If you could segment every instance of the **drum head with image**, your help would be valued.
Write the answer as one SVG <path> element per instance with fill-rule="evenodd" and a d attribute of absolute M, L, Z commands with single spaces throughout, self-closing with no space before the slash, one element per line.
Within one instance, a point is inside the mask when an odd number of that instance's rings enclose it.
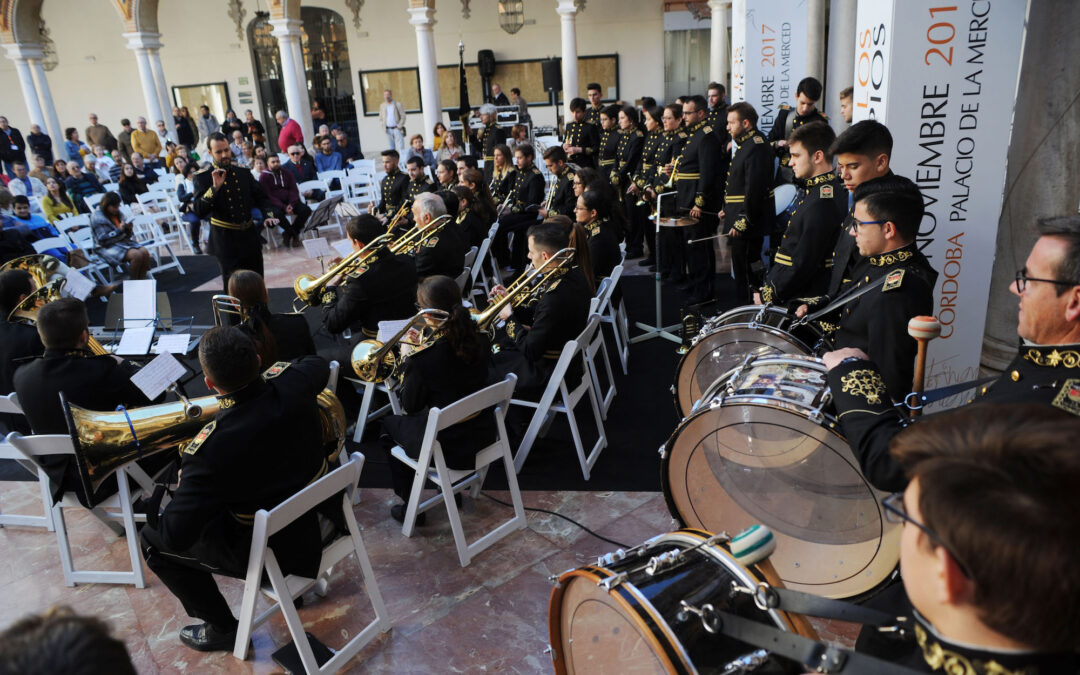
<path fill-rule="evenodd" d="M 852 597 L 871 590 L 884 581 L 896 566 L 899 555 L 899 526 L 885 521 L 880 499 L 885 496 L 866 482 L 847 443 L 827 418 L 821 424 L 810 420 L 801 402 L 781 396 L 760 394 L 760 387 L 698 411 L 681 424 L 667 444 L 662 471 L 663 486 L 672 514 L 686 526 L 717 532 L 737 533 L 756 523 L 772 529 L 778 544 L 770 559 L 787 587 L 828 597 Z M 764 373 L 755 371 L 747 375 L 760 380 Z"/>

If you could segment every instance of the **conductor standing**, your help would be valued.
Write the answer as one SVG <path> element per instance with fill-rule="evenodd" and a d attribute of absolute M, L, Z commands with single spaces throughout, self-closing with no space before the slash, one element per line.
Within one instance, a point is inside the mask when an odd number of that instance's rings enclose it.
<path fill-rule="evenodd" d="M 258 184 L 249 170 L 240 168 L 232 164 L 233 155 L 227 138 L 218 131 L 208 136 L 208 147 L 213 160 L 213 167 L 194 175 L 194 213 L 201 219 L 210 218 L 209 252 L 217 258 L 221 270 L 223 286 L 235 269 L 248 269 L 263 275 L 262 239 L 253 220 L 253 209 L 258 209 L 260 216 L 269 212 L 271 206 L 264 191 Z M 262 222 L 267 226 L 275 226 L 279 222 L 274 218 L 267 218 Z"/>

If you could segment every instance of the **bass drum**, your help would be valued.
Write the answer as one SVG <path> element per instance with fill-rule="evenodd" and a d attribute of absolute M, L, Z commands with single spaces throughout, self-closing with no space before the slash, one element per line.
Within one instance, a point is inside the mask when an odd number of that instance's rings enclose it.
<path fill-rule="evenodd" d="M 817 325 L 803 324 L 793 328 L 794 317 L 782 308 L 766 305 L 749 305 L 730 310 L 707 321 L 694 339 L 691 347 L 677 364 L 674 384 L 675 404 L 680 418 L 686 417 L 692 406 L 719 377 L 742 362 L 748 355 L 765 356 L 776 354 L 813 354 L 819 345 L 828 345 Z"/>
<path fill-rule="evenodd" d="M 786 587 L 831 598 L 851 598 L 870 592 L 887 580 L 899 561 L 900 525 L 887 522 L 880 500 L 887 495 L 869 485 L 828 407 L 832 406 L 823 362 L 811 356 L 788 355 L 757 358 L 721 376 L 678 427 L 662 450 L 662 486 L 670 511 L 683 526 L 714 531 L 738 532 L 758 522 L 773 530 L 778 545 L 770 560 Z"/>
<path fill-rule="evenodd" d="M 766 580 L 755 568 L 744 567 L 708 532 L 686 529 L 660 535 L 627 552 L 620 550 L 601 559 L 596 564 L 568 571 L 559 576 L 549 602 L 549 632 L 555 671 L 558 675 L 571 674 L 682 673 L 721 672 L 726 664 L 757 649 L 727 636 L 706 632 L 700 618 L 682 610 L 681 601 L 686 600 L 697 608 L 711 603 L 714 608 L 790 632 L 795 629 L 784 611 L 758 609 L 750 595 L 730 592 L 732 582 L 749 589 Z"/>

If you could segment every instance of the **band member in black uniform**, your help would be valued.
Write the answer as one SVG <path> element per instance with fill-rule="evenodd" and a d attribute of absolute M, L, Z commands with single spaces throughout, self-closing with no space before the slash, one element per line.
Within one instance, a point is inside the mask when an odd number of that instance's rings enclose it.
<path fill-rule="evenodd" d="M 722 141 L 727 141 L 726 135 L 727 105 L 725 101 L 726 88 L 722 84 L 715 82 L 710 82 L 707 88 L 706 96 L 708 108 L 706 114 L 706 122 L 714 131 Z"/>
<path fill-rule="evenodd" d="M 543 220 L 553 215 L 573 216 L 576 197 L 573 184 L 575 175 L 574 171 L 566 165 L 566 154 L 560 146 L 546 149 L 543 158 L 547 169 L 554 178 L 554 184 L 548 191 L 544 205 L 539 210 L 539 215 Z"/>
<path fill-rule="evenodd" d="M 138 370 L 133 364 L 113 355 L 95 356 L 87 349 L 89 337 L 86 307 L 80 300 L 68 297 L 49 302 L 37 312 L 36 327 L 45 349 L 43 355 L 20 366 L 14 373 L 14 388 L 27 421 L 35 434 L 68 434 L 68 427 L 64 409 L 58 396 L 62 392 L 69 403 L 93 410 L 113 410 L 120 406 L 134 408 L 149 405 L 150 401 L 130 379 Z M 83 504 L 94 503 L 118 490 L 115 478 L 109 478 L 89 500 L 82 485 L 74 456 L 53 455 L 40 458 L 54 486 L 54 498 L 65 492 L 75 492 Z M 152 474 L 173 459 L 162 455 L 143 460 L 140 465 Z"/>
<path fill-rule="evenodd" d="M 377 207 L 368 210 L 385 219 L 391 219 L 406 201 L 406 194 L 409 177 L 399 170 L 399 153 L 394 148 L 381 153 L 384 170 L 386 174 L 380 182 L 380 200 Z"/>
<path fill-rule="evenodd" d="M 480 206 L 476 196 L 471 189 L 463 185 L 457 185 L 452 189 L 458 200 L 458 214 L 454 221 L 458 228 L 459 232 L 469 247 L 475 246 L 479 248 L 487 236 L 489 229 L 484 217 L 479 213 Z"/>
<path fill-rule="evenodd" d="M 577 200 L 575 208 L 576 222 L 584 228 L 588 235 L 588 244 L 594 277 L 594 281 L 598 284 L 601 279 L 610 275 L 616 266 L 620 264 L 622 258 L 618 242 L 610 222 L 610 214 L 614 206 L 602 191 L 595 190 L 586 190 Z"/>
<path fill-rule="evenodd" d="M 643 243 L 645 212 L 642 208 L 636 207 L 637 197 L 628 192 L 633 183 L 633 175 L 639 167 L 644 141 L 644 134 L 639 127 L 637 111 L 633 106 L 625 106 L 618 111 L 618 142 L 616 148 L 616 162 L 611 173 L 611 182 L 620 198 L 629 226 L 627 234 L 627 259 L 640 258 L 644 256 Z"/>
<path fill-rule="evenodd" d="M 501 204 L 509 194 L 512 184 L 508 180 L 515 170 L 513 153 L 508 146 L 500 144 L 494 148 L 494 161 L 487 185 L 494 200 Z"/>
<path fill-rule="evenodd" d="M 799 126 L 790 136 L 788 147 L 798 192 L 789 222 L 760 292 L 755 294 L 755 301 L 784 305 L 798 297 L 825 295 L 831 271 L 828 265 L 834 242 L 847 215 L 847 193 L 841 180 L 832 169 L 833 159 L 830 150 L 836 134 L 824 122 Z"/>
<path fill-rule="evenodd" d="M 605 107 L 600 116 L 600 141 L 598 157 L 598 169 L 600 176 L 606 180 L 619 194 L 614 178 L 616 174 L 618 159 L 618 147 L 621 136 L 618 132 L 618 117 L 620 110 L 619 106 L 613 104 Z"/>
<path fill-rule="evenodd" d="M 193 181 L 193 210 L 197 217 L 210 220 L 209 252 L 218 259 L 223 287 L 235 269 L 250 269 L 262 275 L 263 271 L 262 240 L 256 224 L 252 222 L 252 210 L 257 208 L 262 214 L 268 214 L 272 208 L 265 193 L 250 171 L 232 164 L 233 155 L 228 140 L 219 131 L 208 136 L 208 147 L 214 163 L 213 167 L 195 174 Z M 265 218 L 262 225 L 273 226 L 279 224 L 276 218 Z"/>
<path fill-rule="evenodd" d="M 605 107 L 602 103 L 602 86 L 598 83 L 592 82 L 587 85 L 587 95 L 589 102 L 589 106 L 586 111 L 586 116 L 585 120 L 599 129 L 601 125 L 600 117 Z"/>
<path fill-rule="evenodd" d="M 40 356 L 44 353 L 45 348 L 35 327 L 25 323 L 7 320 L 13 309 L 34 290 L 33 279 L 27 271 L 19 269 L 11 269 L 0 273 L 0 392 L 10 393 L 14 391 L 14 374 L 17 368 L 29 359 Z M 26 434 L 31 432 L 22 415 L 4 414 L 0 416 L 0 422 L 4 422 L 9 430 L 19 431 Z"/>
<path fill-rule="evenodd" d="M 732 264 L 736 289 L 736 300 L 741 304 L 747 304 L 751 292 L 761 285 L 761 256 L 764 237 L 774 232 L 775 209 L 772 191 L 773 165 L 773 154 L 757 126 L 758 114 L 749 103 L 743 101 L 734 104 L 728 108 L 727 124 L 729 133 L 739 148 L 733 152 L 727 179 L 724 200 L 724 234 L 728 234 L 728 243 L 731 248 Z"/>
<path fill-rule="evenodd" d="M 661 117 L 663 125 L 662 147 L 657 156 L 657 168 L 655 177 L 645 191 L 645 196 L 650 202 L 655 203 L 658 195 L 671 191 L 675 184 L 671 177 L 675 169 L 674 162 L 681 156 L 683 147 L 689 137 L 682 125 L 682 104 L 672 104 L 665 107 Z M 662 278 L 675 284 L 682 284 L 686 282 L 685 265 L 685 241 L 679 229 L 664 226 L 660 231 L 660 258 L 659 262 Z M 658 217 L 671 218 L 676 212 L 675 203 L 669 196 L 662 205 L 663 211 Z M 669 180 L 672 187 L 668 188 Z"/>
<path fill-rule="evenodd" d="M 573 98 L 570 103 L 570 110 L 574 120 L 566 122 L 563 149 L 568 156 L 568 161 L 580 167 L 596 167 L 597 156 L 599 144 L 599 128 L 586 120 L 586 101 L 581 98 Z"/>
<path fill-rule="evenodd" d="M 325 308 L 322 322 L 330 334 L 339 334 L 347 329 L 362 333 L 364 338 L 375 338 L 378 334 L 378 322 L 385 320 L 400 320 L 414 315 L 414 300 L 417 277 L 415 262 L 410 256 L 392 254 L 384 247 L 367 264 L 348 273 L 338 286 L 329 288 L 320 299 Z M 359 250 L 385 233 L 385 229 L 372 215 L 361 215 L 350 220 L 347 226 L 347 234 L 354 250 Z M 336 353 L 333 357 L 341 363 L 347 363 L 350 359 L 341 360 Z"/>
<path fill-rule="evenodd" d="M 292 361 L 300 357 L 316 354 L 316 348 L 307 322 L 303 314 L 289 313 L 272 313 L 269 308 L 268 292 L 262 277 L 251 270 L 237 270 L 229 279 L 228 294 L 238 299 L 246 318 L 239 325 L 255 342 L 260 359 L 267 364 L 279 361 Z"/>
<path fill-rule="evenodd" d="M 236 327 L 215 327 L 203 334 L 198 351 L 207 388 L 219 395 L 221 411 L 183 450 L 178 485 L 155 527 L 148 525 L 140 532 L 140 546 L 148 566 L 181 602 L 188 615 L 203 622 L 180 629 L 180 642 L 199 651 L 232 650 L 238 623 L 214 581 L 213 574 L 243 578 L 247 571 L 254 515 L 259 510 L 273 508 L 328 472 L 316 395 L 325 388 L 329 375 L 328 362 L 316 356 L 274 364 L 260 377 L 260 363 L 253 341 Z M 285 575 L 316 576 L 322 548 L 318 514 L 310 512 L 271 538 L 271 547 Z"/>
<path fill-rule="evenodd" d="M 644 124 L 647 132 L 642 148 L 641 158 L 632 176 L 627 190 L 632 199 L 631 206 L 634 210 L 642 227 L 642 243 L 647 244 L 650 251 L 649 256 L 640 263 L 645 266 L 656 265 L 655 246 L 655 222 L 648 217 L 652 207 L 646 196 L 646 191 L 656 180 L 659 155 L 666 147 L 667 142 L 662 125 L 663 108 L 655 105 L 646 109 L 643 114 Z M 647 202 L 639 207 L 637 201 Z"/>
<path fill-rule="evenodd" d="M 1003 404 L 1036 403 L 1055 407 L 1080 416 L 1080 256 L 1080 217 L 1074 215 L 1040 220 L 1038 224 L 1039 237 L 1010 290 L 1020 298 L 1018 332 L 1020 343 L 1016 356 L 998 379 L 977 391 L 973 402 Z M 888 452 L 889 441 L 903 432 L 907 422 L 887 396 L 879 360 L 873 363 L 864 350 L 848 348 L 826 353 L 823 358 L 830 370 L 828 376 L 843 430 L 868 480 L 881 490 L 902 490 L 907 480 Z M 881 359 L 891 361 L 893 357 L 888 355 Z"/>
<path fill-rule="evenodd" d="M 441 275 L 455 278 L 461 274 L 464 268 L 464 258 L 467 251 L 465 239 L 453 223 L 449 223 L 436 234 L 428 236 L 415 252 L 416 273 L 419 282 L 428 276 Z M 430 193 L 420 193 L 413 202 L 412 212 L 414 221 L 422 230 L 426 230 L 437 219 L 447 214 L 447 208 L 441 197 Z"/>
<path fill-rule="evenodd" d="M 891 453 L 910 480 L 905 490 L 885 500 L 886 517 L 903 523 L 900 539 L 900 564 L 904 589 L 913 609 L 910 627 L 914 634 L 906 655 L 891 654 L 889 660 L 925 672 L 945 672 L 975 675 L 1008 674 L 1069 675 L 1080 672 L 1077 638 L 1080 633 L 1080 591 L 1072 580 L 1080 560 L 1080 521 L 1070 516 L 1080 510 L 1080 456 L 1076 451 L 1080 420 L 1047 406 L 1025 404 L 972 406 L 928 418 L 895 439 Z"/>
<path fill-rule="evenodd" d="M 816 78 L 808 77 L 800 81 L 797 87 L 795 110 L 785 104 L 781 104 L 772 127 L 767 138 L 780 161 L 779 182 L 790 183 L 793 177 L 790 168 L 790 155 L 787 148 L 788 141 L 793 131 L 803 125 L 818 121 L 828 124 L 828 118 L 815 107 L 822 94 L 822 84 Z"/>
<path fill-rule="evenodd" d="M 477 330 L 475 322 L 463 305 L 457 284 L 449 277 L 438 275 L 426 278 L 417 289 L 415 299 L 417 307 L 447 311 L 450 317 L 443 325 L 432 327 L 435 337 L 421 349 L 408 353 L 403 363 L 401 384 L 397 391 L 405 414 L 389 416 L 383 420 L 383 445 L 386 449 L 395 494 L 405 503 L 408 499 L 415 473 L 402 463 L 388 456 L 394 445 L 400 445 L 413 460 L 419 457 L 430 409 L 434 407 L 443 408 L 485 387 L 489 382 L 492 349 L 487 335 Z M 494 442 L 497 430 L 493 411 L 487 410 L 439 432 L 438 438 L 447 466 L 453 469 L 467 469 L 475 466 L 475 453 Z M 394 504 L 390 513 L 399 523 L 404 520 L 405 504 Z M 427 519 L 424 513 L 417 515 L 416 523 L 422 526 Z"/>
<path fill-rule="evenodd" d="M 407 166 L 409 181 L 406 187 L 406 199 L 414 200 L 419 194 L 435 192 L 437 188 L 426 172 L 423 159 L 417 156 L 413 156 L 407 160 Z"/>
<path fill-rule="evenodd" d="M 509 265 L 519 273 L 524 269 L 527 250 L 526 237 L 521 236 L 526 229 L 537 221 L 536 209 L 540 207 L 544 198 L 545 181 L 541 172 L 534 166 L 535 150 L 530 144 L 523 144 L 516 147 L 514 154 L 517 169 L 508 176 L 504 183 L 507 187 L 506 195 L 508 199 L 507 207 L 499 217 L 499 228 L 493 243 L 493 250 L 501 265 L 506 257 L 508 246 L 508 233 L 515 232 L 513 250 L 509 252 Z"/>
<path fill-rule="evenodd" d="M 689 138 L 683 146 L 675 176 L 676 202 L 678 213 L 698 220 L 698 224 L 682 227 L 683 235 L 689 240 L 705 238 L 715 234 L 721 197 L 716 188 L 718 182 L 716 171 L 722 153 L 717 137 L 705 122 L 705 98 L 697 95 L 686 98 L 683 107 L 683 122 Z M 689 291 L 689 303 L 694 304 L 706 302 L 714 296 L 715 257 L 712 239 L 686 245 L 686 260 L 690 278 L 684 287 Z"/>
<path fill-rule="evenodd" d="M 494 151 L 496 146 L 505 145 L 507 138 L 505 130 L 497 125 L 497 109 L 493 104 L 485 103 L 478 110 L 483 127 L 475 133 L 471 141 L 478 147 L 482 148 L 483 168 L 486 183 L 491 181 L 494 158 Z"/>
<path fill-rule="evenodd" d="M 500 352 L 495 355 L 495 369 L 500 379 L 511 371 L 518 376 L 515 396 L 536 397 L 542 394 L 566 343 L 576 338 L 586 326 L 590 301 L 595 291 L 589 261 L 587 242 L 574 241 L 575 252 L 574 265 L 566 273 L 547 283 L 547 290 L 533 306 L 504 307 L 499 317 L 507 322 L 499 335 Z M 561 223 L 544 222 L 533 225 L 528 232 L 529 259 L 534 267 L 538 268 L 558 251 L 571 245 L 574 230 Z M 579 383 L 583 370 L 576 359 L 567 372 L 568 383 Z M 498 285 L 492 294 L 499 295 L 506 289 Z"/>

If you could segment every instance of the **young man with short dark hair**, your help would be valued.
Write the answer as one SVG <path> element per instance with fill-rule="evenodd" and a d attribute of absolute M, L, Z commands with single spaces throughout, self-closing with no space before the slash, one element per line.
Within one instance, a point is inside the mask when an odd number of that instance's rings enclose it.
<path fill-rule="evenodd" d="M 765 236 L 776 236 L 774 199 L 772 195 L 773 175 L 773 155 L 765 138 L 757 128 L 758 115 L 753 106 L 742 100 L 727 109 L 727 130 L 737 148 L 733 152 L 728 172 L 723 201 L 723 233 L 728 235 L 727 242 L 731 249 L 736 301 L 747 305 L 753 291 L 758 289 L 761 284 L 763 266 L 760 259 Z"/>
<path fill-rule="evenodd" d="M 598 128 L 587 120 L 586 101 L 579 97 L 571 100 L 570 105 L 571 114 L 573 119 L 565 124 L 565 128 L 563 148 L 567 155 L 567 161 L 582 167 L 596 167 L 599 142 L 599 133 Z"/>
<path fill-rule="evenodd" d="M 853 115 L 853 87 L 849 86 L 840 91 L 839 98 L 841 114 L 845 122 L 849 125 L 852 123 Z"/>
<path fill-rule="evenodd" d="M 536 210 L 543 204 L 545 181 L 539 169 L 534 165 L 535 151 L 532 145 L 525 143 L 516 147 L 514 151 L 515 170 L 508 175 L 504 183 L 508 189 L 509 201 L 507 211 L 500 216 L 498 230 L 492 244 L 492 250 L 501 264 L 508 262 L 517 275 L 523 272 L 526 264 L 527 243 L 521 233 L 530 225 L 535 224 L 537 217 Z M 515 233 L 513 248 L 509 251 L 508 236 L 511 231 Z"/>
<path fill-rule="evenodd" d="M 791 158 L 786 147 L 788 139 L 793 131 L 802 125 L 818 121 L 828 124 L 828 118 L 815 107 L 821 97 L 823 88 L 821 82 L 812 77 L 806 77 L 798 83 L 796 93 L 796 105 L 794 109 L 786 104 L 781 104 L 767 139 L 774 149 L 782 167 L 787 168 Z M 790 171 L 783 171 L 786 182 L 791 182 Z"/>
<path fill-rule="evenodd" d="M 586 112 L 586 121 L 598 128 L 600 127 L 600 115 L 604 108 L 602 101 L 602 88 L 600 83 L 592 82 L 587 85 L 587 97 L 589 102 L 589 106 Z"/>

